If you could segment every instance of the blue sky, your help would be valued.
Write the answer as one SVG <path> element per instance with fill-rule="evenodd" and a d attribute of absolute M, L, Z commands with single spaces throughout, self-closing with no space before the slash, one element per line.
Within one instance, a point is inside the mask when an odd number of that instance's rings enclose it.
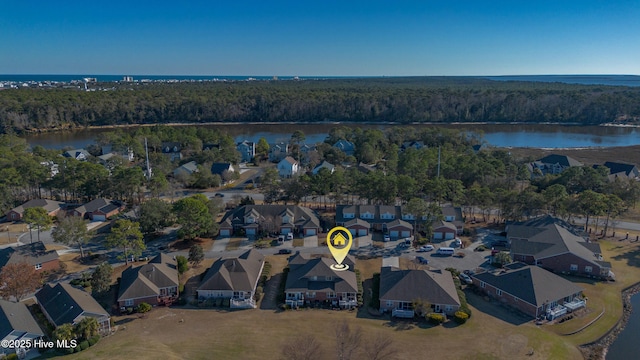
<path fill-rule="evenodd" d="M 122 1 L 28 1 L 0 0 L 0 74 L 128 74 L 189 75 L 327 75 L 342 76 L 568 74 L 640 74 L 640 4 L 638 0 L 472 1 L 457 0 L 445 1 L 337 1 L 331 0 L 267 1 L 221 0 L 177 2 L 136 0 Z"/>

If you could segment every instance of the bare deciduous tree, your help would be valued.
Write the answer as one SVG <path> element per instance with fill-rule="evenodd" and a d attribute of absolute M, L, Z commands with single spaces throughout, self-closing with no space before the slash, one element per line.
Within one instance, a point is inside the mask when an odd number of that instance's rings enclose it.
<path fill-rule="evenodd" d="M 318 360 L 322 358 L 323 354 L 322 349 L 320 344 L 313 335 L 299 335 L 291 339 L 287 339 L 286 343 L 282 346 L 282 354 L 284 359 L 289 360 Z"/>
<path fill-rule="evenodd" d="M 359 326 L 352 330 L 346 320 L 344 320 L 335 327 L 336 344 L 336 358 L 339 360 L 351 360 L 358 349 L 360 345 L 362 337 L 362 330 Z"/>
<path fill-rule="evenodd" d="M 368 360 L 393 360 L 397 359 L 398 354 L 398 350 L 395 346 L 392 339 L 388 336 L 382 333 L 379 333 L 374 336 L 367 339 L 363 345 L 362 351 L 364 356 L 362 357 Z"/>

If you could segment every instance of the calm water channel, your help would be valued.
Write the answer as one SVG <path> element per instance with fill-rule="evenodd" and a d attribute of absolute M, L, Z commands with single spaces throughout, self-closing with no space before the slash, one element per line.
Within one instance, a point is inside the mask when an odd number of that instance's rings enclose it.
<path fill-rule="evenodd" d="M 606 360 L 619 360 L 638 359 L 638 351 L 640 347 L 637 342 L 637 337 L 640 332 L 640 294 L 635 294 L 631 299 L 632 308 L 634 309 L 625 328 L 618 336 L 609 349 L 606 356 Z"/>
<path fill-rule="evenodd" d="M 442 127 L 460 129 L 480 135 L 488 144 L 499 147 L 571 148 L 592 147 L 607 147 L 640 145 L 640 128 L 630 128 L 587 126 L 537 125 L 508 125 L 447 125 Z M 306 143 L 323 142 L 329 130 L 338 125 L 328 124 L 306 124 L 294 125 L 288 124 L 266 125 L 244 125 L 205 125 L 203 126 L 219 128 L 231 134 L 238 141 L 246 140 L 257 141 L 260 137 L 264 137 L 271 143 L 282 141 L 288 141 L 292 132 L 299 129 L 306 134 Z M 81 148 L 94 142 L 97 135 L 102 132 L 115 130 L 109 129 L 92 129 L 69 132 L 59 132 L 24 136 L 32 146 L 40 145 L 46 148 L 61 148 L 66 147 Z M 361 125 L 365 128 L 378 128 L 383 129 L 399 125 Z M 413 125 L 419 129 L 433 125 Z M 350 128 L 357 126 L 349 124 Z"/>

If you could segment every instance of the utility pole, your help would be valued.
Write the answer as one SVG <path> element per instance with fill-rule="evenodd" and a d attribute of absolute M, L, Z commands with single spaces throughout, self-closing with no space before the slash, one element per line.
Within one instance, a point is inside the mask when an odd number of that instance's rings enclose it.
<path fill-rule="evenodd" d="M 147 138 L 145 136 L 145 144 L 146 162 L 146 172 L 147 180 L 150 180 L 151 176 L 151 170 L 149 160 L 148 146 L 147 142 Z"/>
<path fill-rule="evenodd" d="M 438 152 L 438 159 L 437 174 L 438 179 L 440 176 L 440 170 L 441 154 L 441 148 L 439 145 Z"/>

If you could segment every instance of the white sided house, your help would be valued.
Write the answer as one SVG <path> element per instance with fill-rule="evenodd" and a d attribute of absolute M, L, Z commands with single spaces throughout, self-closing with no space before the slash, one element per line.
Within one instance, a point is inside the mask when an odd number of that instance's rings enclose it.
<path fill-rule="evenodd" d="M 298 174 L 299 168 L 299 163 L 289 155 L 279 162 L 277 166 L 279 175 L 285 178 L 289 178 L 294 176 Z"/>

